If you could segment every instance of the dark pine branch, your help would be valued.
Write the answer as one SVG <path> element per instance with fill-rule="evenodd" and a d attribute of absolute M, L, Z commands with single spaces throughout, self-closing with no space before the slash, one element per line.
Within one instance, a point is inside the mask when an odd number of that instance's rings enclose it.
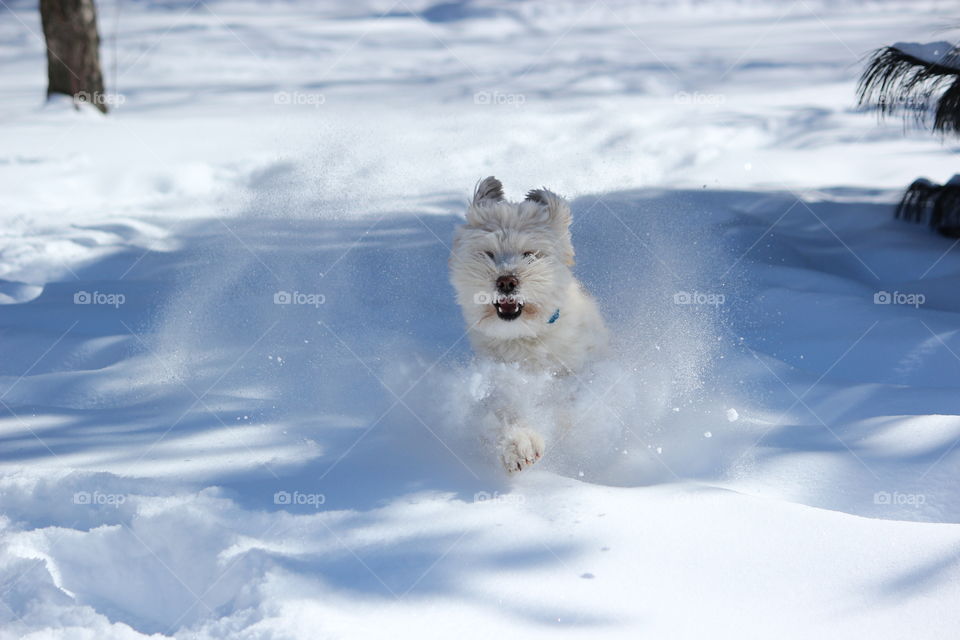
<path fill-rule="evenodd" d="M 867 106 L 876 109 L 881 117 L 897 114 L 902 114 L 924 126 L 930 124 L 930 115 L 933 115 L 932 128 L 936 132 L 960 134 L 960 69 L 952 65 L 957 59 L 953 49 L 937 61 L 925 60 L 892 46 L 880 49 L 873 53 L 860 78 L 857 89 L 859 106 Z"/>
<path fill-rule="evenodd" d="M 926 223 L 940 234 L 950 237 L 960 237 L 960 176 L 955 176 L 946 185 L 940 185 L 923 178 L 916 179 L 906 191 L 897 207 L 895 217 L 917 223 Z"/>

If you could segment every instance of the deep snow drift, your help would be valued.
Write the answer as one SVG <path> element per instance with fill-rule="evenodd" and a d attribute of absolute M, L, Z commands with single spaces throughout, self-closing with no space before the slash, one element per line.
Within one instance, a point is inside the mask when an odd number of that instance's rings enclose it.
<path fill-rule="evenodd" d="M 4 63 L 0 167 L 0 638 L 286 638 L 480 635 L 602 637 L 950 637 L 960 625 L 960 491 L 956 490 L 960 436 L 960 257 L 952 242 L 890 218 L 899 190 L 920 174 L 942 181 L 955 171 L 953 146 L 852 109 L 860 56 L 889 42 L 940 39 L 951 18 L 934 2 L 570 2 L 166 3 L 99 3 L 107 81 L 118 104 L 107 118 L 54 101 L 43 106 L 43 51 L 33 3 L 11 3 L 0 23 L 0 55 Z M 578 275 L 597 297 L 614 335 L 615 356 L 575 378 L 579 426 L 529 472 L 508 480 L 473 431 L 470 401 L 498 376 L 508 378 L 521 398 L 558 392 L 550 381 L 472 362 L 445 270 L 450 240 L 473 182 L 493 172 L 513 197 L 544 184 L 572 199 Z"/>

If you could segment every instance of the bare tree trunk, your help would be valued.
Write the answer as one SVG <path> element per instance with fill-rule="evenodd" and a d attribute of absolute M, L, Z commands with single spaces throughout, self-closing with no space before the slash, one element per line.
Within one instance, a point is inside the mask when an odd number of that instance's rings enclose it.
<path fill-rule="evenodd" d="M 97 28 L 94 0 L 40 0 L 40 12 L 47 49 L 48 73 L 48 96 L 57 93 L 73 96 L 76 100 L 89 102 L 103 112 L 107 112 L 107 103 L 99 61 L 99 36 Z"/>

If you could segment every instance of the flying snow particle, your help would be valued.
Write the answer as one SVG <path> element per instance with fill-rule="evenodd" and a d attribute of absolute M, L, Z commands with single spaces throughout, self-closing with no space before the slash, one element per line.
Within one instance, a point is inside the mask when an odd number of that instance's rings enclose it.
<path fill-rule="evenodd" d="M 726 411 L 726 417 L 729 422 L 733 422 L 738 421 L 739 415 L 736 409 L 732 408 L 728 408 Z"/>

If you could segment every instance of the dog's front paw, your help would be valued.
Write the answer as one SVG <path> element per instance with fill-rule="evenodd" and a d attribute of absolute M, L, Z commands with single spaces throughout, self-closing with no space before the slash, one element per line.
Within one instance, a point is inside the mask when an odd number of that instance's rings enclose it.
<path fill-rule="evenodd" d="M 525 428 L 516 428 L 506 433 L 502 443 L 502 460 L 506 469 L 510 473 L 520 471 L 530 466 L 542 457 L 544 449 L 544 442 L 541 436 L 531 429 Z"/>

